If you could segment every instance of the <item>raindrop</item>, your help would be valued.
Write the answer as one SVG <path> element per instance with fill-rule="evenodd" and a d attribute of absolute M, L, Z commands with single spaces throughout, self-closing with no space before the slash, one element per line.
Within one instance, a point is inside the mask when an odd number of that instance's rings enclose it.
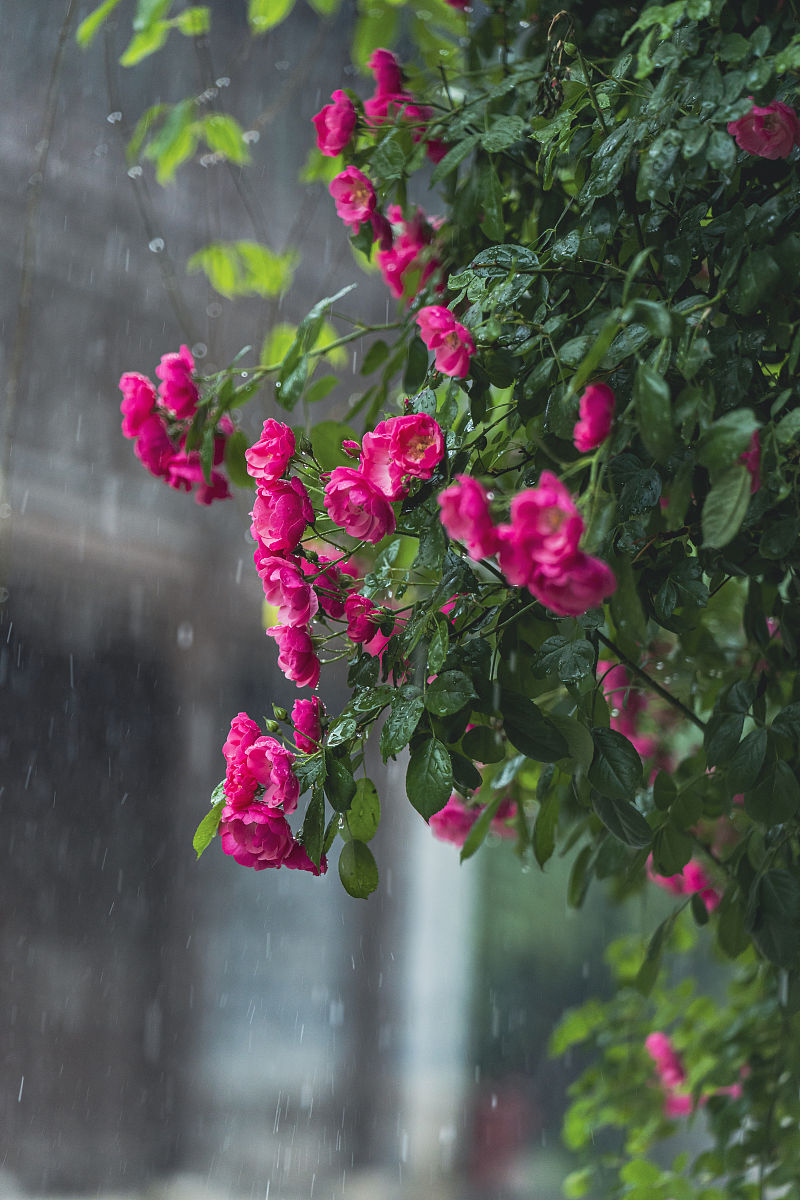
<path fill-rule="evenodd" d="M 151 240 L 148 245 L 149 250 L 155 253 L 161 253 L 165 248 L 165 243 L 164 239 L 160 237 L 156 237 Z"/>
<path fill-rule="evenodd" d="M 243 379 L 247 379 L 248 377 L 248 372 L 246 371 L 241 371 L 239 376 Z"/>
<path fill-rule="evenodd" d="M 142 176 L 143 172 L 142 168 L 139 164 L 132 166 L 128 169 L 127 173 L 130 178 L 137 178 Z"/>
<path fill-rule="evenodd" d="M 215 83 L 218 88 L 224 88 L 229 86 L 231 81 L 229 77 L 225 76 L 216 79 Z"/>
<path fill-rule="evenodd" d="M 10 594 L 8 588 L 0 585 L 0 604 L 5 603 L 8 599 Z"/>
<path fill-rule="evenodd" d="M 281 60 L 277 62 L 276 61 L 275 66 L 276 70 L 281 71 L 285 71 L 289 69 L 291 64 L 288 60 Z"/>
<path fill-rule="evenodd" d="M 122 111 L 115 111 L 108 114 L 107 119 L 109 123 L 113 124 L 117 123 L 122 120 Z"/>
<path fill-rule="evenodd" d="M 196 342 L 191 349 L 192 353 L 195 358 L 204 358 L 208 352 L 207 345 L 201 342 Z"/>
<path fill-rule="evenodd" d="M 187 622 L 181 622 L 177 630 L 177 644 L 180 649 L 185 650 L 190 649 L 193 644 L 194 638 L 194 632 L 191 623 Z"/>
<path fill-rule="evenodd" d="M 11 515 L 12 511 L 11 504 L 7 502 L 3 502 L 5 503 L 0 504 L 0 519 L 8 519 Z"/>
<path fill-rule="evenodd" d="M 209 317 L 214 318 L 219 317 L 223 311 L 221 305 L 215 301 L 206 306 L 206 312 Z"/>
<path fill-rule="evenodd" d="M 258 142 L 260 138 L 260 133 L 256 130 L 248 130 L 243 132 L 242 139 L 245 143 L 254 144 Z"/>

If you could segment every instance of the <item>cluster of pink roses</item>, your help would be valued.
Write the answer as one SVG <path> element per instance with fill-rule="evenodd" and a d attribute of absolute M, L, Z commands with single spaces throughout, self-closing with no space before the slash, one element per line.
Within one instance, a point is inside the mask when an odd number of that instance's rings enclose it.
<path fill-rule="evenodd" d="M 670 1038 L 664 1032 L 656 1031 L 647 1036 L 645 1040 L 645 1048 L 653 1061 L 660 1084 L 664 1092 L 664 1115 L 671 1118 L 689 1115 L 694 1109 L 693 1095 L 684 1088 L 686 1073 L 681 1060 L 674 1048 Z M 741 1097 L 743 1089 L 740 1081 L 732 1085 L 717 1088 L 699 1098 L 699 1104 L 704 1105 L 711 1096 L 728 1096 L 734 1099 Z M 749 1072 L 746 1066 L 739 1071 L 742 1078 L 746 1078 Z"/>
<path fill-rule="evenodd" d="M 429 824 L 431 830 L 438 839 L 462 847 L 469 833 L 483 811 L 483 806 L 468 806 L 457 793 L 453 793 L 444 808 L 430 817 Z M 514 838 L 517 832 L 509 822 L 516 814 L 516 803 L 510 798 L 504 798 L 490 824 L 491 832 L 502 838 Z"/>
<path fill-rule="evenodd" d="M 728 123 L 727 130 L 735 139 L 737 145 L 749 154 L 773 160 L 787 157 L 794 146 L 800 146 L 800 120 L 791 106 L 779 101 L 774 101 L 764 107 L 754 105 L 749 113 L 735 121 Z"/>
<path fill-rule="evenodd" d="M 225 414 L 217 425 L 210 481 L 205 478 L 198 450 L 186 451 L 185 444 L 189 427 L 197 409 L 199 394 L 193 378 L 194 359 L 187 346 L 182 345 L 179 352 L 163 355 L 155 372 L 160 381 L 158 392 L 150 379 L 136 372 L 123 373 L 118 384 L 124 396 L 120 406 L 123 415 L 122 430 L 124 436 L 134 440 L 134 453 L 150 473 L 162 479 L 172 488 L 188 492 L 194 490 L 197 503 L 208 504 L 215 500 L 228 498 L 231 494 L 226 477 L 218 468 L 223 463 L 226 439 L 235 430 L 231 419 Z"/>
<path fill-rule="evenodd" d="M 410 218 L 405 219 L 398 205 L 390 206 L 385 217 L 379 210 L 374 185 L 364 173 L 351 163 L 330 182 L 329 189 L 336 205 L 337 214 L 355 235 L 365 223 L 371 225 L 374 242 L 378 243 L 377 261 L 385 281 L 395 296 L 413 298 L 440 266 L 432 245 L 438 222 L 426 218 L 419 207 Z M 430 108 L 416 104 L 412 95 L 404 88 L 401 66 L 392 53 L 384 49 L 376 49 L 368 61 L 376 83 L 374 94 L 363 103 L 367 128 L 375 128 L 391 120 L 399 120 L 412 125 L 414 141 L 424 140 L 426 153 L 436 163 L 448 149 L 443 143 L 426 135 L 426 126 L 434 114 Z M 345 91 L 338 89 L 332 93 L 332 103 L 323 107 L 312 119 L 316 129 L 318 149 L 326 156 L 336 157 L 344 151 L 353 138 L 358 122 L 356 107 Z"/>
<path fill-rule="evenodd" d="M 256 480 L 257 490 L 252 513 L 251 533 L 256 542 L 254 561 L 268 602 L 278 608 L 278 623 L 266 631 L 277 642 L 279 668 L 298 686 L 316 686 L 321 671 L 310 629 L 311 622 L 320 610 L 333 621 L 345 621 L 347 637 L 371 654 L 380 654 L 389 637 L 378 628 L 389 616 L 366 596 L 348 591 L 349 580 L 358 575 L 354 565 L 299 549 L 300 539 L 315 516 L 306 488 L 299 476 L 283 478 L 296 450 L 294 434 L 289 427 L 271 418 L 264 423 L 260 439 L 245 453 L 248 473 Z M 374 431 L 363 436 L 362 445 L 346 443 L 346 450 L 360 455 L 358 468 L 339 467 L 330 472 L 324 491 L 324 504 L 331 520 L 354 538 L 374 544 L 396 528 L 392 502 L 408 494 L 408 478 L 429 479 L 444 453 L 444 441 L 437 422 L 425 414 L 411 414 L 379 422 Z"/>
<path fill-rule="evenodd" d="M 318 868 L 311 860 L 301 842 L 294 837 L 285 815 L 296 809 L 300 786 L 293 769 L 295 756 L 273 737 L 262 735 L 260 728 L 246 713 L 240 713 L 233 719 L 223 751 L 226 762 L 226 775 L 223 787 L 226 799 L 219 828 L 222 850 L 242 865 L 261 870 L 268 867 L 306 870 L 316 875 L 326 873 L 327 864 L 323 855 Z M 309 745 L 309 737 L 318 742 L 320 736 L 319 711 L 299 707 L 312 702 L 297 701 L 292 713 L 293 725 L 306 733 L 298 733 L 298 746 L 302 736 Z"/>
<path fill-rule="evenodd" d="M 455 483 L 440 494 L 441 520 L 448 534 L 465 545 L 471 557 L 477 560 L 496 554 L 503 574 L 513 586 L 526 586 L 538 601 L 559 615 L 577 616 L 598 605 L 615 589 L 616 579 L 607 564 L 579 550 L 579 542 L 584 529 L 583 521 L 567 489 L 552 473 L 544 471 L 537 487 L 520 492 L 511 501 L 509 523 L 496 525 L 491 516 L 488 493 L 478 481 L 466 475 L 457 475 Z"/>

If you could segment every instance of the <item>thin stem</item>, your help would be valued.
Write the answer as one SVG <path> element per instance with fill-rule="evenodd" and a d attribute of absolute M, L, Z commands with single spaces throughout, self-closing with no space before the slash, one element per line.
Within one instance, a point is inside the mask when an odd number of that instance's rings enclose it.
<path fill-rule="evenodd" d="M 650 676 L 624 653 L 617 645 L 599 631 L 597 636 L 599 640 L 618 657 L 620 661 L 648 686 L 654 692 L 679 711 L 696 726 L 704 732 L 706 728 L 706 724 L 684 704 Z"/>

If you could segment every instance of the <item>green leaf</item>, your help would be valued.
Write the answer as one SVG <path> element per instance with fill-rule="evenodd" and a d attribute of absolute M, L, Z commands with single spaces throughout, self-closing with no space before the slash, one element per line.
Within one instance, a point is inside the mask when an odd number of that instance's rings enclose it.
<path fill-rule="evenodd" d="M 567 745 L 569 757 L 573 759 L 587 771 L 593 759 L 594 753 L 594 744 L 588 728 L 580 721 L 571 717 L 565 717 L 558 714 L 551 714 L 548 719 L 555 729 L 561 734 Z"/>
<path fill-rule="evenodd" d="M 566 740 L 551 721 L 545 717 L 533 702 L 525 697 L 512 693 L 504 693 L 502 700 L 503 727 L 507 737 L 515 748 L 533 760 L 543 762 L 554 762 L 569 755 L 569 750 Z"/>
<path fill-rule="evenodd" d="M 655 871 L 660 875 L 668 877 L 679 873 L 692 857 L 693 845 L 691 837 L 677 829 L 672 824 L 667 824 L 657 831 L 653 840 L 653 863 Z"/>
<path fill-rule="evenodd" d="M 311 427 L 311 441 L 313 453 L 324 470 L 331 470 L 339 466 L 353 466 L 353 461 L 342 448 L 343 440 L 356 440 L 358 436 L 351 426 L 335 421 L 318 421 Z"/>
<path fill-rule="evenodd" d="M 762 954 L 775 964 L 786 968 L 795 966 L 800 948 L 800 884 L 788 870 L 776 869 L 766 873 L 761 880 L 757 890 L 757 902 L 752 931 L 754 940 Z"/>
<path fill-rule="evenodd" d="M 752 314 L 767 297 L 776 290 L 781 278 L 781 268 L 766 248 L 762 246 L 749 255 L 744 261 L 738 273 L 738 284 L 732 306 L 740 313 L 746 316 Z"/>
<path fill-rule="evenodd" d="M 120 58 L 120 65 L 124 67 L 133 66 L 157 51 L 166 43 L 171 27 L 168 22 L 162 21 L 154 24 L 147 29 L 134 35 Z M 169 178 L 172 172 L 171 170 L 164 178 Z M 189 157 L 188 153 L 184 157 Z"/>
<path fill-rule="evenodd" d="M 436 166 L 431 177 L 431 185 L 438 183 L 454 170 L 462 161 L 470 155 L 478 144 L 480 135 L 473 134 L 452 146 L 447 153 Z"/>
<path fill-rule="evenodd" d="M 546 676 L 553 675 L 563 682 L 575 682 L 593 672 L 596 655 L 592 644 L 584 639 L 575 640 L 559 635 L 544 640 L 536 658 L 535 667 L 537 674 L 541 672 Z"/>
<path fill-rule="evenodd" d="M 367 778 L 360 778 L 356 785 L 356 792 L 345 818 L 351 837 L 361 842 L 368 842 L 376 833 L 380 822 L 381 808 L 378 793 L 373 782 Z"/>
<path fill-rule="evenodd" d="M 370 166 L 372 178 L 381 180 L 386 183 L 401 179 L 405 173 L 406 156 L 402 147 L 394 137 L 394 135 L 390 135 L 377 146 L 370 159 Z"/>
<path fill-rule="evenodd" d="M 425 709 L 425 702 L 422 694 L 415 689 L 416 694 L 394 693 L 391 708 L 381 731 L 380 740 L 380 749 L 384 762 L 399 753 L 409 742 Z"/>
<path fill-rule="evenodd" d="M 767 745 L 767 731 L 763 728 L 757 728 L 748 733 L 739 744 L 730 760 L 725 764 L 729 778 L 737 792 L 744 792 L 753 787 L 764 763 Z"/>
<path fill-rule="evenodd" d="M 157 181 L 162 184 L 170 180 L 179 166 L 194 154 L 197 144 L 197 136 L 192 119 L 195 105 L 193 100 L 184 100 L 173 106 L 158 132 L 150 139 L 144 150 L 144 154 L 155 163 Z"/>
<path fill-rule="evenodd" d="M 345 843 L 339 858 L 338 866 L 340 879 L 347 893 L 355 898 L 365 898 L 377 889 L 378 883 L 378 868 L 371 851 L 364 843 L 358 840 L 352 840 Z"/>
<path fill-rule="evenodd" d="M 452 670 L 438 675 L 429 686 L 425 695 L 425 707 L 436 716 L 444 716 L 459 711 L 476 695 L 470 679 L 460 671 Z"/>
<path fill-rule="evenodd" d="M 505 757 L 505 745 L 495 730 L 485 725 L 476 725 L 465 733 L 462 739 L 461 744 L 464 753 L 475 762 L 486 763 L 502 762 Z"/>
<path fill-rule="evenodd" d="M 740 713 L 718 713 L 713 716 L 707 724 L 704 736 L 707 763 L 710 767 L 717 764 L 725 765 L 735 751 L 741 737 L 744 720 L 744 715 Z"/>
<path fill-rule="evenodd" d="M 154 24 L 167 16 L 174 0 L 137 0 L 136 8 L 133 19 L 132 25 L 135 32 L 140 32 L 148 29 Z"/>
<path fill-rule="evenodd" d="M 677 787 L 671 774 L 665 770 L 661 770 L 656 777 L 653 786 L 653 796 L 655 805 L 659 810 L 664 811 L 668 809 L 677 796 Z"/>
<path fill-rule="evenodd" d="M 193 837 L 193 846 L 198 860 L 216 835 L 221 820 L 222 812 L 225 802 L 224 796 L 214 803 L 210 811 L 203 817 L 196 830 Z"/>
<path fill-rule="evenodd" d="M 281 23 L 290 13 L 294 7 L 295 0 L 248 0 L 247 18 L 252 32 L 257 35 L 263 34 Z"/>
<path fill-rule="evenodd" d="M 105 0 L 80 23 L 76 32 L 76 41 L 84 49 L 90 45 L 103 23 L 118 5 L 121 0 Z"/>
<path fill-rule="evenodd" d="M 633 745 L 619 732 L 601 727 L 594 727 L 591 732 L 595 747 L 595 755 L 588 773 L 589 780 L 603 796 L 625 800 L 632 796 L 642 784 L 643 770 L 641 760 Z M 648 841 L 650 835 L 648 826 Z"/>
<path fill-rule="evenodd" d="M 679 906 L 657 928 L 649 942 L 644 960 L 636 976 L 635 987 L 645 996 L 649 995 L 657 978 L 660 967 L 664 949 L 671 935 L 677 917 L 683 906 Z"/>
<path fill-rule="evenodd" d="M 230 482 L 236 486 L 252 488 L 253 480 L 247 471 L 247 465 L 245 457 L 245 453 L 249 445 L 246 435 L 238 429 L 225 440 L 225 466 Z"/>
<path fill-rule="evenodd" d="M 800 786 L 794 768 L 783 759 L 778 759 L 767 771 L 764 778 L 756 787 L 744 792 L 744 807 L 750 817 L 768 826 L 782 824 L 792 818 L 800 806 Z M 731 779 L 734 785 L 738 786 L 736 778 L 731 771 Z"/>
<path fill-rule="evenodd" d="M 521 117 L 513 116 L 502 116 L 492 120 L 488 130 L 479 136 L 481 143 L 486 151 L 490 153 L 497 153 L 508 148 L 516 142 L 528 136 L 529 129 L 527 124 Z M 499 235 L 501 240 L 505 230 L 503 229 Z"/>
<path fill-rule="evenodd" d="M 356 785 L 352 772 L 347 764 L 342 760 L 337 758 L 329 751 L 325 751 L 324 757 L 326 770 L 325 786 L 325 793 L 333 808 L 340 812 L 346 812 L 356 791 Z"/>
<path fill-rule="evenodd" d="M 406 789 L 408 797 L 415 809 L 427 820 L 446 805 L 452 791 L 452 764 L 446 746 L 435 738 L 431 738 L 415 748 L 411 755 L 406 776 Z"/>
<path fill-rule="evenodd" d="M 482 222 L 484 232 L 488 238 L 494 241 L 501 241 L 505 234 L 505 226 L 503 218 L 503 189 L 496 172 L 490 164 L 485 164 L 481 171 L 479 189 L 480 199 L 483 211 Z"/>
<path fill-rule="evenodd" d="M 532 839 L 534 855 L 539 866 L 543 868 L 552 855 L 555 848 L 560 806 L 560 799 L 558 793 L 554 791 L 543 801 L 535 820 Z"/>
<path fill-rule="evenodd" d="M 592 800 L 593 809 L 606 828 L 623 844 L 636 848 L 650 847 L 653 837 L 653 832 L 643 815 L 629 802 L 618 797 L 595 793 Z"/>
<path fill-rule="evenodd" d="M 747 448 L 752 436 L 759 424 L 751 409 L 741 408 L 725 414 L 714 421 L 709 430 L 701 436 L 697 445 L 696 454 L 698 461 L 709 469 L 713 476 L 724 473 L 736 464 L 739 457 Z"/>
<path fill-rule="evenodd" d="M 702 516 L 703 545 L 716 548 L 720 548 L 728 544 L 737 534 L 748 509 L 751 493 L 751 479 L 750 474 L 744 465 L 735 465 L 718 478 L 710 490 L 703 505 Z"/>
<path fill-rule="evenodd" d="M 323 850 L 324 834 L 324 799 L 321 789 L 315 788 L 306 812 L 302 828 L 302 841 L 305 849 L 314 865 L 319 867 Z"/>
<path fill-rule="evenodd" d="M 647 449 L 657 461 L 665 461 L 669 456 L 674 440 L 670 389 L 664 378 L 648 365 L 643 363 L 638 366 L 634 384 L 634 399 L 639 419 L 639 428 L 642 439 Z"/>
<path fill-rule="evenodd" d="M 502 794 L 498 792 L 483 809 L 467 835 L 461 850 L 460 859 L 462 863 L 472 856 L 483 843 L 491 827 L 491 822 L 504 798 Z"/>
<path fill-rule="evenodd" d="M 440 671 L 447 656 L 449 644 L 449 622 L 443 614 L 436 614 L 433 631 L 428 646 L 427 666 L 430 673 L 435 674 Z"/>
<path fill-rule="evenodd" d="M 210 9 L 206 6 L 193 6 L 182 11 L 174 19 L 173 24 L 184 36 L 198 37 L 207 34 L 210 29 Z"/>
<path fill-rule="evenodd" d="M 243 136 L 244 132 L 238 122 L 231 116 L 219 113 L 213 113 L 205 116 L 199 124 L 206 142 L 211 150 L 238 164 L 250 163 L 250 154 Z M 257 247 L 259 243 L 251 243 Z"/>

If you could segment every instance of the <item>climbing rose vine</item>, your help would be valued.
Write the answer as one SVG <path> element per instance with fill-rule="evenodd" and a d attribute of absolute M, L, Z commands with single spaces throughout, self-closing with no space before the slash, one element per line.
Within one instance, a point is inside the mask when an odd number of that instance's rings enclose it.
<path fill-rule="evenodd" d="M 362 39 L 366 86 L 338 88 L 308 123 L 316 175 L 359 256 L 376 265 L 397 315 L 379 326 L 353 315 L 352 285 L 318 302 L 274 356 L 202 377 L 187 347 L 165 354 L 154 375 L 123 374 L 122 428 L 146 470 L 204 503 L 249 488 L 255 566 L 270 613 L 266 648 L 299 695 L 260 726 L 238 713 L 223 747 L 225 774 L 194 837 L 198 855 L 215 840 L 240 865 L 324 872 L 333 853 L 346 891 L 363 898 L 379 886 L 379 866 L 369 846 L 381 820 L 378 788 L 363 774 L 366 741 L 403 765 L 407 798 L 436 836 L 470 858 L 487 838 L 512 840 L 519 856 L 544 868 L 555 854 L 570 857 L 568 903 L 577 909 L 602 880 L 620 897 L 636 891 L 673 906 L 646 938 L 627 936 L 608 951 L 617 994 L 567 1014 L 553 1038 L 553 1052 L 590 1047 L 595 1059 L 574 1087 L 565 1138 L 588 1161 L 566 1181 L 567 1195 L 704 1200 L 787 1195 L 798 1182 L 800 955 L 800 394 L 798 19 L 796 0 L 706 0 L 645 6 L 576 4 L 558 13 L 518 0 L 475 5 L 435 5 L 451 34 L 441 71 Z M 366 346 L 356 393 L 313 424 L 309 407 L 331 392 L 318 363 L 356 339 Z M 698 946 L 729 963 L 732 982 L 725 1002 L 703 997 L 689 974 L 673 979 L 663 965 Z M 712 1149 L 658 1166 L 646 1154 L 681 1121 L 702 1119 Z M 328 662 L 346 659 L 348 696 L 334 706 L 327 691 Z M 257 437 L 235 423 L 258 394 Z M 431 42 L 426 61 L 442 64 L 442 44 Z"/>

